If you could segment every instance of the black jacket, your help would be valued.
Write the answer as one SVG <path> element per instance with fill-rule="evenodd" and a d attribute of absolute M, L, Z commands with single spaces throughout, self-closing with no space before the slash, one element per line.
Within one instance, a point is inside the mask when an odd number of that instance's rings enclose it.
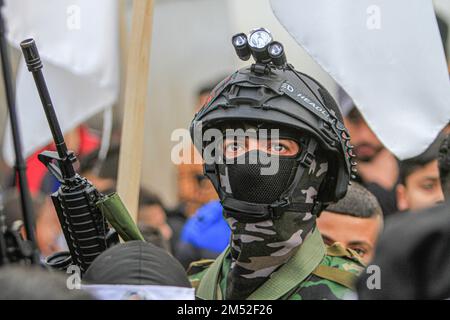
<path fill-rule="evenodd" d="M 359 299 L 450 299 L 450 202 L 439 206 L 415 213 L 400 213 L 392 217 L 379 241 L 374 260 L 371 264 L 379 266 L 381 283 L 381 288 L 370 290 L 367 285 L 367 280 L 372 275 L 364 272 L 357 285 Z"/>

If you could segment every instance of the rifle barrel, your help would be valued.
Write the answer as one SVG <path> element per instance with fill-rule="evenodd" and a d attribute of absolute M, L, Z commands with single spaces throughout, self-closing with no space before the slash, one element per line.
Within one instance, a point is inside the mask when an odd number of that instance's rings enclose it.
<path fill-rule="evenodd" d="M 21 203 L 23 213 L 24 225 L 27 238 L 31 243 L 34 251 L 31 258 L 33 263 L 38 263 L 39 259 L 39 255 L 37 249 L 37 244 L 35 236 L 35 217 L 30 194 L 26 173 L 26 167 L 22 152 L 22 144 L 19 132 L 19 126 L 17 116 L 14 93 L 11 76 L 11 72 L 8 53 L 8 49 L 5 36 L 5 26 L 1 10 L 4 1 L 0 1 L 0 50 L 2 70 L 5 90 L 11 126 L 15 156 L 15 166 L 19 187 Z"/>
<path fill-rule="evenodd" d="M 71 163 L 68 163 L 69 154 L 61 129 L 59 125 L 53 104 L 50 96 L 42 70 L 43 65 L 35 42 L 33 39 L 28 39 L 21 42 L 21 46 L 28 69 L 33 75 L 33 76 L 46 116 L 53 138 L 59 156 L 62 161 L 67 163 L 62 169 L 64 174 L 64 178 L 71 178 L 76 175 Z"/>

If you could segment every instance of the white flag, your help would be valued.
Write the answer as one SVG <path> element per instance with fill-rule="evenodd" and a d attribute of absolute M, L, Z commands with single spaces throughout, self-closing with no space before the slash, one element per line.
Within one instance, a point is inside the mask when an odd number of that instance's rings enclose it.
<path fill-rule="evenodd" d="M 271 0 L 272 9 L 280 22 L 301 46 L 341 85 L 354 101 L 375 133 L 386 146 L 401 159 L 412 157 L 424 151 L 450 119 L 450 83 L 443 49 L 431 0 Z"/>
<path fill-rule="evenodd" d="M 63 132 L 67 132 L 98 112 L 113 105 L 117 99 L 119 87 L 119 57 L 118 6 L 116 0 L 7 0 L 4 10 L 8 32 L 8 39 L 13 46 L 19 48 L 20 42 L 28 38 L 35 38 L 44 66 L 44 73 L 60 124 Z M 16 101 L 25 157 L 51 142 L 51 135 L 32 75 L 27 71 L 22 55 L 16 82 Z M 4 143 L 4 159 L 11 165 L 15 158 L 13 151 L 10 127 L 8 122 Z"/>
<path fill-rule="evenodd" d="M 190 288 L 169 286 L 151 285 L 82 285 L 81 289 L 88 292 L 97 299 L 102 300 L 195 300 L 195 288 Z"/>

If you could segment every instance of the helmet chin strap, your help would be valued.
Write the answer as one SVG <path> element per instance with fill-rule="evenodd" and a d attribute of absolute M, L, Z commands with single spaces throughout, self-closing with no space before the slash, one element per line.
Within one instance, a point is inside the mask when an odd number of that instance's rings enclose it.
<path fill-rule="evenodd" d="M 297 196 L 293 193 L 301 191 L 297 187 L 306 169 L 309 169 L 315 158 L 315 152 L 317 148 L 317 142 L 313 139 L 309 139 L 307 147 L 299 156 L 297 169 L 294 177 L 291 183 L 278 200 L 270 204 L 262 204 L 249 202 L 235 199 L 223 190 L 220 181 L 218 169 L 215 164 L 204 164 L 204 173 L 209 177 L 219 194 L 223 208 L 228 215 L 240 221 L 252 222 L 263 221 L 269 219 L 278 219 L 285 211 L 298 212 L 310 212 L 313 214 L 319 214 L 322 208 L 322 204 L 316 200 L 314 203 L 308 203 L 296 201 Z"/>

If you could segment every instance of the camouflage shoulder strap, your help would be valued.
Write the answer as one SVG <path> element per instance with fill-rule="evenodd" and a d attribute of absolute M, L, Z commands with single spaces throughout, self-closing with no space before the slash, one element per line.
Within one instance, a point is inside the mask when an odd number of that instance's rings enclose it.
<path fill-rule="evenodd" d="M 281 298 L 305 280 L 320 263 L 325 255 L 325 246 L 321 236 L 317 228 L 314 232 L 307 238 L 294 256 L 268 279 L 265 283 L 249 296 L 247 300 L 275 300 Z M 224 258 L 229 251 L 229 248 L 220 255 L 207 271 L 201 281 L 197 291 L 197 298 L 202 299 L 209 300 L 217 298 L 218 284 L 218 280 L 220 271 Z"/>
<path fill-rule="evenodd" d="M 186 272 L 189 275 L 187 276 L 191 276 L 199 273 L 207 269 L 214 261 L 214 259 L 200 259 L 202 260 L 195 261 L 189 264 L 189 266 Z"/>
<path fill-rule="evenodd" d="M 187 274 L 192 287 L 196 290 L 197 290 L 201 279 L 208 268 L 214 261 L 215 260 L 209 259 L 203 259 L 198 261 L 192 262 L 189 266 L 187 270 Z"/>
<path fill-rule="evenodd" d="M 215 261 L 209 266 L 199 284 L 197 289 L 196 296 L 198 299 L 205 300 L 216 300 L 217 296 L 217 291 L 220 290 L 218 283 L 219 275 L 224 258 L 228 253 L 230 249 L 227 247 L 222 254 L 217 257 Z"/>
<path fill-rule="evenodd" d="M 248 300 L 277 300 L 284 296 L 291 291 L 306 279 L 324 258 L 326 250 L 319 230 L 316 228 L 313 232 L 304 242 L 293 257 L 267 280 L 264 284 L 251 294 Z"/>
<path fill-rule="evenodd" d="M 356 282 L 357 276 L 351 272 L 332 267 L 325 265 L 320 264 L 312 273 L 317 276 L 321 278 L 335 282 L 341 285 L 350 289 L 354 290 L 354 283 Z"/>
<path fill-rule="evenodd" d="M 341 244 L 337 242 L 328 247 L 327 245 L 327 255 L 337 257 L 344 257 L 348 258 L 365 266 L 365 264 L 362 260 L 360 256 L 353 250 L 348 248 L 346 248 Z"/>
<path fill-rule="evenodd" d="M 312 273 L 317 276 L 321 278 L 329 280 L 337 283 L 350 289 L 354 290 L 354 285 L 358 276 L 358 275 L 352 272 L 323 264 L 322 262 Z M 327 247 L 327 255 L 334 257 L 342 257 L 347 258 L 351 260 L 360 264 L 362 269 L 362 267 L 364 264 L 358 254 L 352 250 L 347 249 L 340 244 L 336 243 L 332 245 Z"/>

